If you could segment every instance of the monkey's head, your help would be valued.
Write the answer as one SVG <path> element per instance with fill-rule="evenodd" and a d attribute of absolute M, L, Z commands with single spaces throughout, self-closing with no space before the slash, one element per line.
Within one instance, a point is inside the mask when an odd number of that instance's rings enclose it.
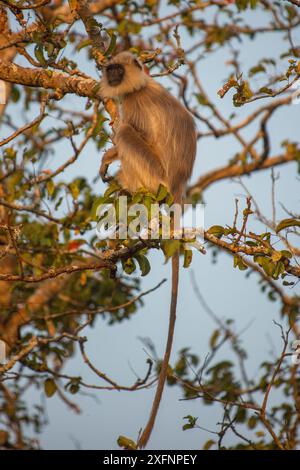
<path fill-rule="evenodd" d="M 146 73 L 138 60 L 129 52 L 121 52 L 115 56 L 105 67 L 103 71 L 103 77 L 101 81 L 101 93 L 104 98 L 116 98 L 139 90 L 145 86 L 150 78 Z"/>

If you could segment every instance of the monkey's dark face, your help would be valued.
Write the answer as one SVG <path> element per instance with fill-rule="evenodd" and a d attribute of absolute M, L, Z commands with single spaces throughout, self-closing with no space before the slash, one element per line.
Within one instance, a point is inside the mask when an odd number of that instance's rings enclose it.
<path fill-rule="evenodd" d="M 115 98 L 129 94 L 138 91 L 146 85 L 150 77 L 145 72 L 140 62 L 129 52 L 125 51 L 118 54 L 110 61 L 104 69 L 103 78 L 101 81 L 101 93 L 104 98 Z"/>
<path fill-rule="evenodd" d="M 107 80 L 110 86 L 116 86 L 120 85 L 123 80 L 125 74 L 125 70 L 123 65 L 117 63 L 113 63 L 113 64 L 108 65 L 106 69 Z"/>

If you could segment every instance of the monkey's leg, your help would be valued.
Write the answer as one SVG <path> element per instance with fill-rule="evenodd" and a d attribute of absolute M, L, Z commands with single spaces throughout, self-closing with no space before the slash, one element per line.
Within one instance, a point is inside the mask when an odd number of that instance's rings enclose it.
<path fill-rule="evenodd" d="M 130 124 L 121 124 L 117 131 L 115 138 L 121 163 L 123 179 L 126 179 L 126 186 L 131 191 L 136 191 L 139 187 L 144 186 L 155 192 L 158 188 L 160 183 L 165 184 L 166 176 L 166 172 L 161 160 L 155 152 L 150 146 Z"/>
<path fill-rule="evenodd" d="M 118 151 L 116 146 L 113 146 L 113 147 L 106 151 L 102 159 L 102 160 L 99 172 L 101 177 L 102 181 L 105 182 L 109 181 L 112 178 L 106 176 L 109 164 L 118 159 Z"/>

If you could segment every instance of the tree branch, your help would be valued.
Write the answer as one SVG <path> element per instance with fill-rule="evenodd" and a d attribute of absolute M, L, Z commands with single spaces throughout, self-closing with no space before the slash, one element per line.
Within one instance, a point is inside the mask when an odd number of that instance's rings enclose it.
<path fill-rule="evenodd" d="M 294 153 L 287 153 L 287 154 L 271 157 L 264 161 L 261 165 L 257 166 L 257 162 L 253 162 L 244 165 L 240 164 L 228 165 L 211 171 L 199 178 L 197 182 L 188 189 L 187 193 L 189 197 L 197 193 L 202 192 L 209 186 L 216 182 L 224 179 L 231 178 L 244 175 L 258 171 L 263 170 L 277 166 L 292 161 L 296 161 L 297 157 Z"/>
<path fill-rule="evenodd" d="M 20 85 L 56 90 L 61 95 L 72 93 L 85 97 L 102 99 L 99 92 L 99 82 L 91 78 L 86 79 L 67 75 L 59 72 L 54 72 L 50 70 L 34 68 L 26 68 L 10 62 L 4 61 L 0 59 L 0 79 L 12 83 L 16 83 Z"/>

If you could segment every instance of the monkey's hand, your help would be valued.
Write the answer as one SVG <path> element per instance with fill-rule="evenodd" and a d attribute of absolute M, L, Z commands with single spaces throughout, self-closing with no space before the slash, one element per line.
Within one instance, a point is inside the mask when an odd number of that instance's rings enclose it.
<path fill-rule="evenodd" d="M 113 177 L 107 176 L 106 176 L 109 165 L 109 164 L 118 159 L 118 154 L 116 145 L 110 149 L 106 151 L 102 159 L 102 160 L 99 172 L 102 180 L 103 182 L 107 182 L 114 178 Z"/>
<path fill-rule="evenodd" d="M 99 173 L 103 182 L 107 182 L 114 178 L 106 175 L 109 165 L 110 164 L 107 164 L 102 161 L 100 168 Z"/>

